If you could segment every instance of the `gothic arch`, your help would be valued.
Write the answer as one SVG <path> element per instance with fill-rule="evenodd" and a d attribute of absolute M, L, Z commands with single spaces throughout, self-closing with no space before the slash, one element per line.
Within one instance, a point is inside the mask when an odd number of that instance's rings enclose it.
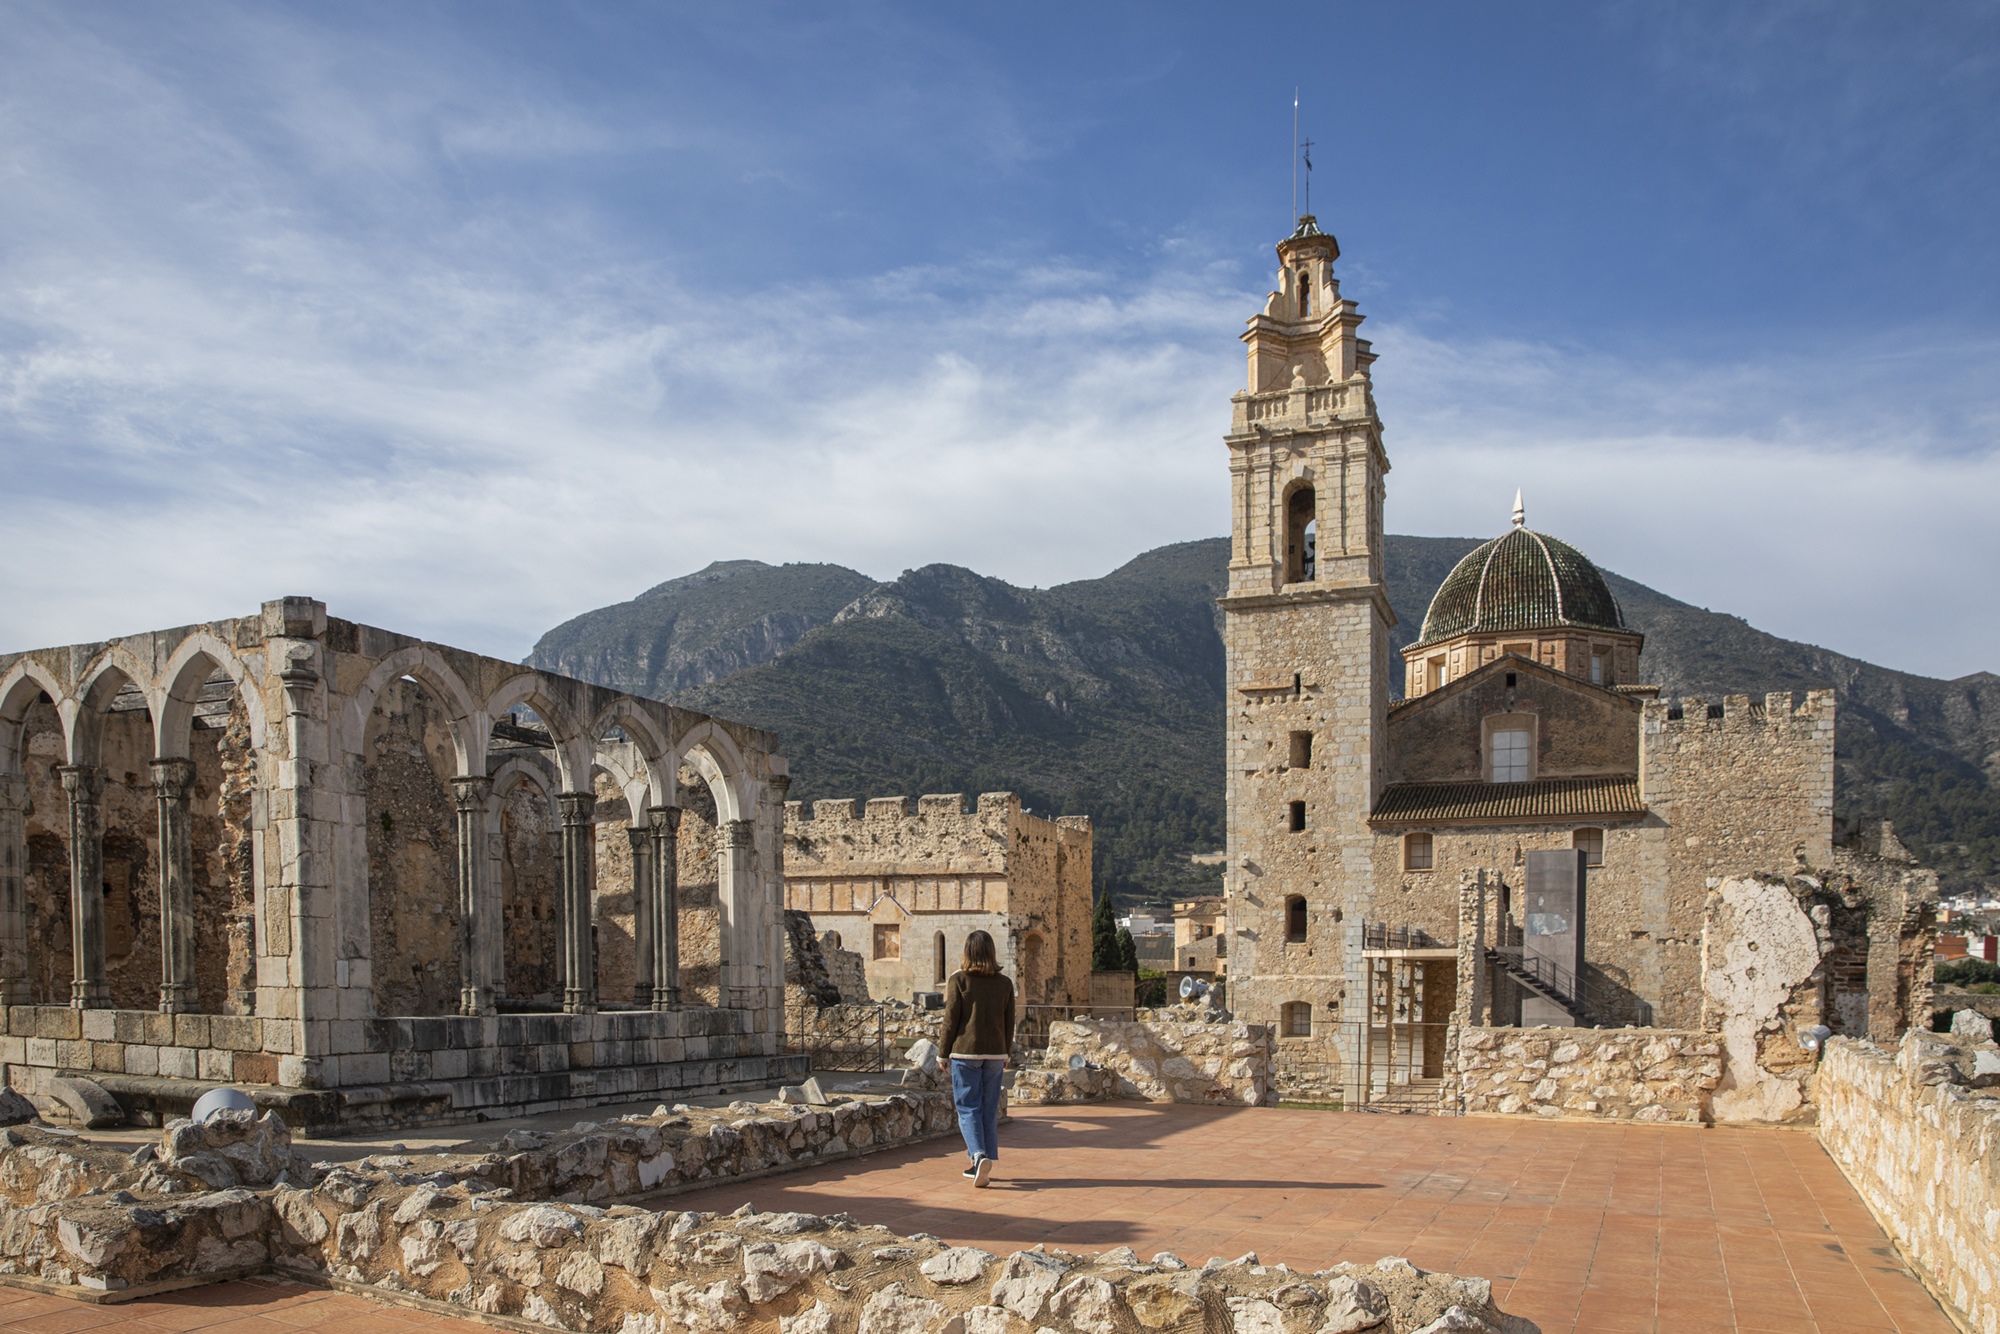
<path fill-rule="evenodd" d="M 67 726 L 67 744 L 70 764 L 92 765 L 97 763 L 103 720 L 112 700 L 128 683 L 137 688 L 145 700 L 148 721 L 157 739 L 159 720 L 151 674 L 130 652 L 114 644 L 93 660 L 82 675 L 76 695 L 77 707 Z"/>
<path fill-rule="evenodd" d="M 246 675 L 241 662 L 218 638 L 198 631 L 178 645 L 157 677 L 156 754 L 161 758 L 185 758 L 189 754 L 194 706 L 201 690 L 217 671 L 228 674 L 244 704 L 255 749 L 261 753 L 265 743 L 265 721 L 262 697 L 253 689 L 246 688 Z"/>
<path fill-rule="evenodd" d="M 449 717 L 458 773 L 475 775 L 484 769 L 486 739 L 468 689 L 461 678 L 435 651 L 425 645 L 411 645 L 381 659 L 353 695 L 343 730 L 342 747 L 349 754 L 363 753 L 368 723 L 376 697 L 390 681 L 407 675 L 439 697 Z"/>
<path fill-rule="evenodd" d="M 585 736 L 570 711 L 558 701 L 542 674 L 529 671 L 517 674 L 501 684 L 485 701 L 484 718 L 497 718 L 515 706 L 524 704 L 533 709 L 550 732 L 560 781 L 564 791 L 588 791 L 594 746 L 591 738 Z"/>
<path fill-rule="evenodd" d="M 51 673 L 36 660 L 24 657 L 18 660 L 0 679 L 0 775 L 17 775 L 23 773 L 21 747 L 23 728 L 29 709 L 45 694 L 54 702 L 67 734 L 75 707 Z"/>

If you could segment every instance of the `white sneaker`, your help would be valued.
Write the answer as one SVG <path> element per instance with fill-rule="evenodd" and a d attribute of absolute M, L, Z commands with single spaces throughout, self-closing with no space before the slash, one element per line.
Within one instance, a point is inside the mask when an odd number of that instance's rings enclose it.
<path fill-rule="evenodd" d="M 994 1165 L 994 1160 L 982 1156 L 978 1161 L 975 1168 L 974 1185 L 981 1188 L 987 1186 L 991 1178 Z"/>

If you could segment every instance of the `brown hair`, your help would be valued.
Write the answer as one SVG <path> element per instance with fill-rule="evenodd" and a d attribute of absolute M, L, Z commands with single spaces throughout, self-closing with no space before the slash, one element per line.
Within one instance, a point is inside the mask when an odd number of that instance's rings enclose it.
<path fill-rule="evenodd" d="M 975 930 L 968 935 L 965 942 L 962 959 L 962 971 L 975 974 L 996 974 L 1000 972 L 995 944 L 990 934 L 983 930 Z"/>

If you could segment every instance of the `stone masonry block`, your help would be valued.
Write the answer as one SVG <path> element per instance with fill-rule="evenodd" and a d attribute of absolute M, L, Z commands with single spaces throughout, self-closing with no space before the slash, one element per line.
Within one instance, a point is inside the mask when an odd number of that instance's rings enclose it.
<path fill-rule="evenodd" d="M 190 1048 L 201 1048 L 209 1045 L 209 1015 L 180 1014 L 174 1016 L 175 1030 L 175 1045 Z"/>
<path fill-rule="evenodd" d="M 115 1041 L 118 1011 L 112 1010 L 84 1010 L 80 1014 L 81 1038 L 92 1041 Z"/>
<path fill-rule="evenodd" d="M 210 1048 L 204 1048 L 197 1051 L 197 1078 L 227 1082 L 234 1077 L 233 1053 Z"/>
<path fill-rule="evenodd" d="M 254 1051 L 262 1049 L 262 1021 L 254 1016 L 211 1016 L 209 1024 L 210 1046 L 231 1051 Z"/>
<path fill-rule="evenodd" d="M 56 1066 L 56 1040 L 36 1037 L 24 1039 L 26 1048 L 25 1057 L 26 1063 L 31 1066 L 50 1068 Z"/>
<path fill-rule="evenodd" d="M 124 1047 L 125 1065 L 125 1073 L 142 1076 L 153 1076 L 159 1074 L 159 1047 L 143 1044 L 131 1044 Z"/>
<path fill-rule="evenodd" d="M 122 1044 L 110 1041 L 92 1043 L 92 1060 L 94 1069 L 102 1072 L 113 1073 L 126 1073 L 126 1047 Z"/>
<path fill-rule="evenodd" d="M 198 1077 L 195 1049 L 183 1047 L 161 1047 L 158 1056 L 158 1073 L 161 1077 L 191 1079 Z"/>
<path fill-rule="evenodd" d="M 66 1007 L 43 1006 L 37 1008 L 35 1036 L 48 1039 L 75 1040 L 81 1037 L 81 1011 Z"/>
<path fill-rule="evenodd" d="M 93 1044 L 88 1041 L 57 1041 L 56 1046 L 56 1063 L 59 1068 L 85 1070 L 91 1069 Z"/>

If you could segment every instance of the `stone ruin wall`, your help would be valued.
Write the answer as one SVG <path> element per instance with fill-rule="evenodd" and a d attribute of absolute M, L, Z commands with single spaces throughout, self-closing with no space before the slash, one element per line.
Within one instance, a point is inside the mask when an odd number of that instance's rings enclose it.
<path fill-rule="evenodd" d="M 1712 1119 L 1710 1096 L 1722 1076 L 1722 1046 L 1713 1035 L 1661 1029 L 1467 1028 L 1457 1031 L 1458 1108 L 1468 1113 L 1706 1124 Z"/>
<path fill-rule="evenodd" d="M 1532 1334 L 1536 1327 L 1497 1309 L 1487 1280 L 1420 1271 L 1399 1257 L 1305 1274 L 1247 1256 L 1197 1267 L 1164 1251 L 1146 1261 L 1124 1246 L 1091 1257 L 1038 1247 L 1008 1257 L 859 1225 L 846 1215 L 674 1213 L 615 1203 L 619 1188 L 641 1191 L 681 1174 L 712 1181 L 873 1138 L 905 1136 L 952 1119 L 942 1094 L 815 1108 L 755 1109 L 696 1128 L 679 1108 L 534 1140 L 439 1170 L 436 1159 L 384 1154 L 333 1170 L 303 1162 L 274 1118 L 169 1127 L 150 1162 L 37 1133 L 0 1132 L 0 1189 L 15 1205 L 0 1225 L 0 1271 L 85 1293 L 134 1295 L 162 1287 L 271 1270 L 442 1312 L 470 1312 L 557 1330 L 708 1334 L 775 1327 L 787 1334 L 1089 1334 L 1168 1329 L 1180 1334 L 1329 1334 L 1374 1328 L 1380 1334 Z"/>
<path fill-rule="evenodd" d="M 198 1003 L 205 1014 L 248 1014 L 255 1005 L 253 849 L 250 794 L 254 775 L 247 716 L 239 699 L 233 699 L 228 714 L 191 731 L 189 757 L 196 764 L 190 799 L 193 894 L 198 938 L 205 943 L 193 960 Z M 144 711 L 110 713 L 103 731 L 105 873 L 113 891 L 106 897 L 106 967 L 114 1006 L 150 1010 L 158 1005 L 160 980 L 160 900 L 157 804 L 149 767 L 154 751 L 151 725 Z M 27 919 L 29 1004 L 68 1005 L 72 975 L 68 803 L 57 767 L 66 762 L 60 724 L 52 706 L 37 703 L 26 714 L 23 739 L 25 788 L 23 901 Z"/>
<path fill-rule="evenodd" d="M 2000 1334 L 2000 1181 L 2000 1049 L 1971 1035 L 1955 1037 L 1911 1031 L 1892 1052 L 1865 1040 L 1834 1038 L 1813 1080 L 1820 1141 L 1935 1295 L 1955 1312 L 1961 1327 L 1985 1334 Z"/>

